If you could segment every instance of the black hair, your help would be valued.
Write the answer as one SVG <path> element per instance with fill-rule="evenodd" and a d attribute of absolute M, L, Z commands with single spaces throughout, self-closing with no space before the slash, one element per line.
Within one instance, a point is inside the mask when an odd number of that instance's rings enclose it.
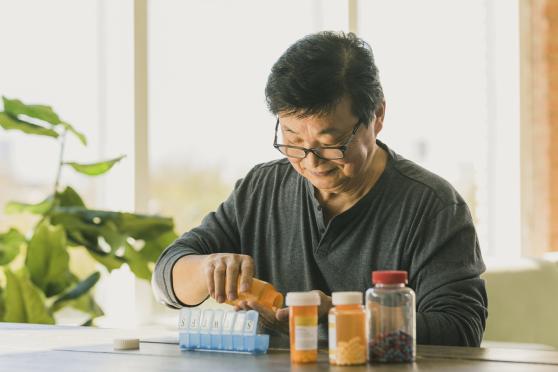
<path fill-rule="evenodd" d="M 304 117 L 329 114 L 345 95 L 350 98 L 352 114 L 367 125 L 372 121 L 375 111 L 384 98 L 383 92 L 379 79 L 379 73 L 375 64 L 372 50 L 368 43 L 352 33 L 324 31 L 306 36 L 289 47 L 273 66 L 266 85 L 265 92 L 268 109 L 275 115 L 282 113 Z"/>

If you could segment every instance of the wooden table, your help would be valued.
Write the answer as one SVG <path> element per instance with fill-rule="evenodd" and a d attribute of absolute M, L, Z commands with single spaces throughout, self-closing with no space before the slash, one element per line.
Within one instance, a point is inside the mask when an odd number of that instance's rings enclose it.
<path fill-rule="evenodd" d="M 294 365 L 290 363 L 288 350 L 270 350 L 268 354 L 256 356 L 221 353 L 197 352 L 181 352 L 178 347 L 175 332 L 149 329 L 137 331 L 75 327 L 43 326 L 0 323 L 0 371 L 46 371 L 50 372 L 127 371 L 141 372 L 146 371 L 205 371 L 209 372 L 228 371 L 281 371 L 285 370 L 306 371 L 452 371 L 526 371 L 530 372 L 547 371 L 558 371 L 558 352 L 550 351 L 520 349 L 447 347 L 435 346 L 418 346 L 417 362 L 411 364 L 371 365 L 352 367 L 330 367 L 327 361 L 327 351 L 320 351 L 318 363 L 307 365 Z M 112 347 L 112 339 L 124 336 L 130 337 L 137 336 L 141 339 L 140 351 L 114 351 Z"/>

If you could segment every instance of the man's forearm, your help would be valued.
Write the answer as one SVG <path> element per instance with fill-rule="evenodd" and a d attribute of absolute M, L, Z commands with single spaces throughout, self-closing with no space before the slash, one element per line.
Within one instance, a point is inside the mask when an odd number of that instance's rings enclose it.
<path fill-rule="evenodd" d="M 437 312 L 431 313 L 417 313 L 417 343 L 422 344 L 447 345 L 450 346 L 466 346 L 479 347 L 482 340 L 483 328 L 474 318 L 465 319 L 460 315 Z"/>
<path fill-rule="evenodd" d="M 172 281 L 174 292 L 178 300 L 184 304 L 189 305 L 196 305 L 204 301 L 207 297 L 209 293 L 203 270 L 203 263 L 206 256 L 204 255 L 188 255 L 180 258 L 175 264 L 172 271 Z"/>

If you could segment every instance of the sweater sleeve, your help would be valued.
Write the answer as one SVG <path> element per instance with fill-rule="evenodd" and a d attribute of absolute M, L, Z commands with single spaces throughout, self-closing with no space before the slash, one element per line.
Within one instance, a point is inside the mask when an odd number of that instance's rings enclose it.
<path fill-rule="evenodd" d="M 240 243 L 237 214 L 237 206 L 239 195 L 244 187 L 243 180 L 239 180 L 230 196 L 213 212 L 209 213 L 203 220 L 201 225 L 185 233 L 164 250 L 156 263 L 152 279 L 152 288 L 157 301 L 170 307 L 177 308 L 188 306 L 179 301 L 174 292 L 172 281 L 172 271 L 175 264 L 181 257 L 189 255 L 205 255 L 215 253 L 240 253 Z"/>
<path fill-rule="evenodd" d="M 417 294 L 417 343 L 423 344 L 470 346 L 480 346 L 486 323 L 487 313 L 487 298 L 484 281 L 479 277 L 485 270 L 476 233 L 469 210 L 465 203 L 448 205 L 425 223 L 416 239 L 410 273 L 410 284 Z"/>

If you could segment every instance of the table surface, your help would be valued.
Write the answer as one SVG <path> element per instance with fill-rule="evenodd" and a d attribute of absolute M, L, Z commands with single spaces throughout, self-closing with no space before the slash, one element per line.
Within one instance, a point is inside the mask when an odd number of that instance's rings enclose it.
<path fill-rule="evenodd" d="M 417 362 L 410 364 L 380 364 L 346 367 L 329 366 L 327 350 L 320 350 L 318 363 L 303 365 L 291 364 L 288 350 L 270 350 L 267 354 L 256 356 L 242 354 L 180 351 L 177 344 L 177 331 L 154 329 L 130 330 L 102 329 L 97 328 L 48 326 L 0 323 L 0 371 L 77 371 L 81 372 L 96 371 L 216 371 L 280 371 L 284 370 L 311 371 L 331 370 L 336 371 L 476 371 L 558 371 L 558 351 L 519 349 L 450 347 L 418 345 Z M 141 339 L 140 350 L 130 351 L 113 351 L 112 340 L 118 337 L 137 337 Z"/>

